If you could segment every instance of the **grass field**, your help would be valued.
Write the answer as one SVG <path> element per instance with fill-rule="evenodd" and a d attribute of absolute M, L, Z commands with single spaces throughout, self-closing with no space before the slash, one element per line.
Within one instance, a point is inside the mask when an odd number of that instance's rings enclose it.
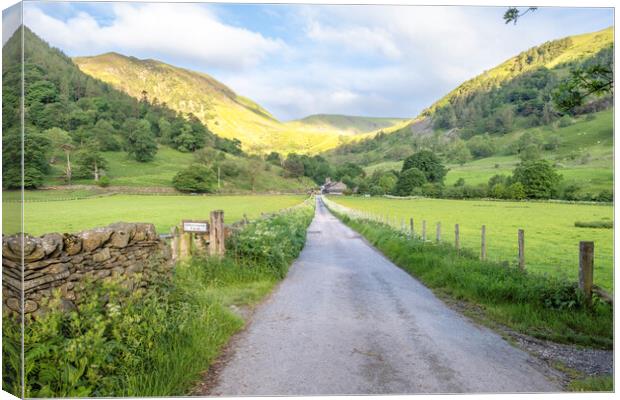
<path fill-rule="evenodd" d="M 155 224 L 158 233 L 168 233 L 171 226 L 180 223 L 182 219 L 209 219 L 210 210 L 224 209 L 226 224 L 240 220 L 245 212 L 250 219 L 259 216 L 261 212 L 271 212 L 301 203 L 306 196 L 257 195 L 253 196 L 164 196 L 142 195 L 116 195 L 77 200 L 42 202 L 28 202 L 24 204 L 25 222 L 25 231 L 32 235 L 39 235 L 50 232 L 76 232 L 90 228 L 104 226 L 117 221 L 134 222 L 147 222 Z M 19 231 L 18 218 L 20 203 L 3 202 L 3 234 Z"/>
<path fill-rule="evenodd" d="M 184 153 L 162 145 L 152 161 L 146 162 L 139 162 L 129 156 L 124 152 L 104 152 L 103 156 L 108 161 L 107 175 L 110 179 L 110 184 L 116 186 L 151 187 L 172 187 L 172 180 L 176 173 L 194 163 L 194 155 L 190 153 Z M 282 168 L 268 163 L 259 162 L 253 189 L 248 174 L 244 172 L 251 168 L 256 169 L 256 165 L 251 165 L 249 159 L 227 154 L 226 159 L 235 164 L 241 171 L 237 176 L 229 177 L 222 171 L 220 192 L 248 192 L 252 191 L 261 192 L 276 191 L 283 192 L 304 191 L 317 185 L 308 178 L 288 179 L 282 176 Z M 64 165 L 59 163 L 52 166 L 52 171 L 46 178 L 45 185 L 50 186 L 63 185 L 62 172 Z M 91 180 L 77 179 L 71 183 L 92 185 L 95 183 Z"/>
<path fill-rule="evenodd" d="M 417 235 L 421 232 L 422 219 L 427 221 L 427 239 L 435 239 L 436 222 L 441 222 L 442 240 L 454 243 L 454 224 L 459 223 L 462 247 L 479 251 L 481 225 L 486 225 L 487 239 L 487 253 L 490 260 L 506 261 L 516 265 L 517 257 L 517 231 L 520 227 L 525 230 L 525 245 L 526 267 L 528 271 L 564 277 L 576 282 L 578 275 L 578 245 L 581 240 L 595 241 L 595 283 L 607 290 L 613 290 L 613 229 L 576 228 L 573 224 L 577 221 L 613 221 L 613 207 L 596 205 L 512 202 L 423 199 L 413 199 L 405 200 L 381 198 L 341 197 L 329 197 L 334 201 L 344 206 L 382 216 L 388 214 L 392 222 L 399 226 L 401 219 L 409 220 L 413 216 Z"/>
<path fill-rule="evenodd" d="M 613 109 L 592 114 L 592 118 L 581 117 L 572 125 L 561 127 L 545 126 L 515 131 L 502 136 L 493 136 L 498 148 L 497 155 L 470 161 L 462 165 L 456 164 L 448 164 L 449 171 L 445 179 L 445 185 L 452 185 L 462 177 L 468 185 L 486 184 L 491 177 L 497 174 L 511 175 L 513 170 L 520 161 L 517 155 L 507 155 L 506 150 L 515 144 L 521 136 L 527 133 L 537 135 L 545 144 L 552 135 L 560 138 L 560 146 L 552 151 L 542 151 L 541 156 L 555 165 L 559 174 L 563 175 L 563 184 L 576 184 L 580 187 L 579 194 L 591 193 L 596 194 L 603 190 L 612 190 L 613 186 Z M 376 170 L 401 170 L 403 161 L 387 161 L 364 167 L 365 173 L 370 174 Z"/>

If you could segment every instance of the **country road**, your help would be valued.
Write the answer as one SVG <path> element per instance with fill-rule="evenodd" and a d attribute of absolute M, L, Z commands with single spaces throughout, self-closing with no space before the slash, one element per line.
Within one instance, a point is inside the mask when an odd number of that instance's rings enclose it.
<path fill-rule="evenodd" d="M 255 312 L 250 325 L 235 341 L 230 358 L 219 374 L 217 382 L 209 395 L 299 395 L 518 392 L 537 392 L 560 391 L 560 386 L 547 378 L 540 363 L 524 352 L 512 346 L 491 330 L 477 325 L 448 307 L 423 285 L 392 263 L 329 212 L 319 199 L 315 217 L 308 230 L 307 244 L 286 278 L 267 301 Z"/>

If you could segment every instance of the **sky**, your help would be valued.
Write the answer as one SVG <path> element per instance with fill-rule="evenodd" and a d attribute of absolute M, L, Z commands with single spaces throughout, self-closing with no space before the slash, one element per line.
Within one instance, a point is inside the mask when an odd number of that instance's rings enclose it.
<path fill-rule="evenodd" d="M 411 118 L 458 85 L 524 50 L 549 40 L 602 29 L 613 25 L 613 10 L 609 8 L 542 8 L 522 18 L 517 25 L 506 25 L 501 19 L 506 7 L 432 6 L 356 6 L 273 4 L 213 4 L 24 2 L 24 23 L 45 40 L 70 56 L 95 55 L 111 51 L 140 58 L 150 58 L 209 74 L 242 95 L 251 98 L 284 121 L 319 113 Z"/>

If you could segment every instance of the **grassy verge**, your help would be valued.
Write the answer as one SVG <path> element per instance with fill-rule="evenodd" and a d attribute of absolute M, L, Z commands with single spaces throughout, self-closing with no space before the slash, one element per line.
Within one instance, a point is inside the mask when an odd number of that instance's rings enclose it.
<path fill-rule="evenodd" d="M 572 381 L 568 386 L 569 390 L 577 392 L 613 392 L 614 388 L 614 383 L 613 376 L 609 375 L 603 376 L 589 377 Z"/>
<path fill-rule="evenodd" d="M 313 206 L 307 203 L 286 212 L 255 221 L 229 239 L 227 256 L 222 259 L 198 258 L 176 266 L 173 277 L 167 282 L 154 283 L 148 290 L 129 290 L 114 282 L 91 286 L 76 310 L 69 313 L 50 312 L 43 317 L 27 323 L 25 334 L 26 358 L 26 397 L 170 396 L 186 394 L 214 359 L 228 339 L 244 325 L 244 321 L 230 310 L 229 305 L 251 305 L 263 298 L 286 273 L 291 262 L 303 248 L 306 228 L 312 219 Z M 19 326 L 13 320 L 3 319 L 4 336 L 9 338 L 18 334 Z M 6 347 L 2 358 L 19 359 L 18 350 Z M 18 391 L 17 382 L 4 379 L 3 386 L 6 390 Z M 15 375 L 5 363 L 5 377 Z"/>
<path fill-rule="evenodd" d="M 341 213 L 336 213 L 342 221 L 361 234 L 395 263 L 417 278 L 427 286 L 443 295 L 474 305 L 482 310 L 483 317 L 529 335 L 562 343 L 569 343 L 611 349 L 613 344 L 613 309 L 601 301 L 595 301 L 592 308 L 586 307 L 575 284 L 563 279 L 540 275 L 532 275 L 513 267 L 506 267 L 494 262 L 480 261 L 476 255 L 464 249 L 459 254 L 449 245 L 410 240 L 406 235 L 384 224 L 364 219 L 353 219 Z"/>

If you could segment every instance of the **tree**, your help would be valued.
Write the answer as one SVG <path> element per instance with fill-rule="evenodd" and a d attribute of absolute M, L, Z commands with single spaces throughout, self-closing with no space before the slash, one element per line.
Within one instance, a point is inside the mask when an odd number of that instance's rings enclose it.
<path fill-rule="evenodd" d="M 467 141 L 467 145 L 472 155 L 476 158 L 485 158 L 494 155 L 497 150 L 494 140 L 487 135 L 478 135 L 480 136 L 475 136 Z"/>
<path fill-rule="evenodd" d="M 271 163 L 275 165 L 280 166 L 282 165 L 282 160 L 281 155 L 277 152 L 272 151 L 272 152 L 268 154 L 265 158 L 265 161 Z"/>
<path fill-rule="evenodd" d="M 472 156 L 471 152 L 463 140 L 457 138 L 451 145 L 447 153 L 447 157 L 452 161 L 457 163 L 461 165 L 465 164 L 467 161 L 471 160 Z"/>
<path fill-rule="evenodd" d="M 157 151 L 157 145 L 150 130 L 150 125 L 148 121 L 141 119 L 143 120 L 138 120 L 134 123 L 128 124 L 129 131 L 127 134 L 127 151 L 129 155 L 133 155 L 136 160 L 140 162 L 144 162 L 151 161 L 154 157 Z"/>
<path fill-rule="evenodd" d="M 537 7 L 530 7 L 525 10 L 526 11 L 521 11 L 517 8 L 513 7 L 509 7 L 504 14 L 503 19 L 504 19 L 506 24 L 508 24 L 511 22 L 516 25 L 517 22 L 519 18 L 527 14 L 528 12 L 532 12 L 537 10 Z"/>
<path fill-rule="evenodd" d="M 257 179 L 259 175 L 262 168 L 262 163 L 260 159 L 252 158 L 248 161 L 247 172 L 251 189 L 254 193 Z"/>
<path fill-rule="evenodd" d="M 172 180 L 173 186 L 178 190 L 183 192 L 202 193 L 213 193 L 217 179 L 213 170 L 213 169 L 200 165 L 193 165 L 178 172 Z"/>
<path fill-rule="evenodd" d="M 77 176 L 83 178 L 92 178 L 97 182 L 98 182 L 102 172 L 107 166 L 107 161 L 99 151 L 97 146 L 93 143 L 90 144 L 80 149 L 76 155 Z"/>
<path fill-rule="evenodd" d="M 289 154 L 283 164 L 284 169 L 285 173 L 288 177 L 293 177 L 298 178 L 304 176 L 304 164 L 299 155 L 293 153 Z"/>
<path fill-rule="evenodd" d="M 433 183 L 442 183 L 444 178 L 448 171 L 444 166 L 438 156 L 434 153 L 428 150 L 423 150 L 417 153 L 416 153 L 405 159 L 402 168 L 401 173 L 413 168 L 416 168 L 424 173 L 427 181 Z"/>
<path fill-rule="evenodd" d="M 417 168 L 413 167 L 406 170 L 401 173 L 396 184 L 394 188 L 394 194 L 398 196 L 407 196 L 411 195 L 414 189 L 422 186 L 427 183 L 427 178 L 423 171 Z"/>
<path fill-rule="evenodd" d="M 99 150 L 106 151 L 116 151 L 120 150 L 121 146 L 119 142 L 115 136 L 116 130 L 110 121 L 104 119 L 100 119 L 91 130 L 93 139 L 97 140 L 97 146 Z"/>
<path fill-rule="evenodd" d="M 583 105 L 584 101 L 592 95 L 601 96 L 613 92 L 613 67 L 610 65 L 597 64 L 589 66 L 576 68 L 571 71 L 570 77 L 561 83 L 553 93 L 554 102 L 559 109 L 564 112 L 570 113 L 577 107 Z"/>
<path fill-rule="evenodd" d="M 561 177 L 547 160 L 537 160 L 535 161 L 529 161 L 520 163 L 513 171 L 513 181 L 522 183 L 526 198 L 543 199 L 551 198 L 561 179 Z"/>
<path fill-rule="evenodd" d="M 45 175 L 49 170 L 48 157 L 48 153 L 51 143 L 49 139 L 42 135 L 32 128 L 27 128 L 23 140 L 24 151 L 23 158 L 24 163 L 23 174 L 23 187 L 27 189 L 35 189 L 42 186 Z M 19 130 L 12 130 L 3 133 L 2 144 L 2 165 L 3 187 L 7 189 L 20 189 L 22 185 L 22 138 Z"/>

